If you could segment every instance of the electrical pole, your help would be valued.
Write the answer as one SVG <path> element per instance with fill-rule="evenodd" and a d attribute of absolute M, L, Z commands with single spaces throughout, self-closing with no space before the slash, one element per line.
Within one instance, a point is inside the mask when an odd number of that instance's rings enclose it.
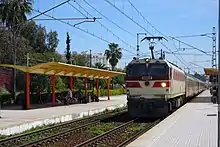
<path fill-rule="evenodd" d="M 15 30 L 13 26 L 10 28 L 11 32 L 10 34 L 12 35 L 12 44 L 13 58 L 13 65 L 16 65 L 16 60 L 17 58 L 16 53 L 17 51 L 15 46 L 15 42 L 16 36 L 15 38 L 16 33 L 18 30 L 17 31 L 18 28 Z M 13 68 L 13 95 L 15 101 L 16 99 L 16 70 L 17 69 Z"/>
<path fill-rule="evenodd" d="M 137 59 L 139 59 L 139 54 L 140 56 L 139 50 L 139 46 L 140 48 L 139 43 L 139 35 L 145 35 L 146 37 L 147 33 L 137 33 Z"/>
<path fill-rule="evenodd" d="M 91 48 L 90 51 L 90 67 L 92 67 L 92 57 Z"/>
<path fill-rule="evenodd" d="M 218 86 L 218 96 L 217 100 L 218 106 L 218 138 L 217 136 L 218 142 L 218 147 L 220 147 L 220 138 L 219 140 L 220 134 L 220 83 L 219 85 L 220 79 L 220 3 L 218 0 L 218 74 L 217 78 L 218 76 L 218 82 L 217 80 Z"/>
<path fill-rule="evenodd" d="M 92 66 L 92 50 L 90 48 L 89 62 L 90 60 L 89 65 L 91 69 Z M 92 82 L 90 78 L 89 85 L 89 89 L 92 90 L 92 83 L 90 82 Z"/>
<path fill-rule="evenodd" d="M 215 27 L 213 27 L 213 31 L 212 36 L 213 34 L 212 38 L 213 42 L 212 49 L 212 68 L 217 68 L 217 61 L 216 63 L 217 58 L 216 60 L 217 55 L 215 54 L 217 54 L 216 49 L 216 32 Z"/>

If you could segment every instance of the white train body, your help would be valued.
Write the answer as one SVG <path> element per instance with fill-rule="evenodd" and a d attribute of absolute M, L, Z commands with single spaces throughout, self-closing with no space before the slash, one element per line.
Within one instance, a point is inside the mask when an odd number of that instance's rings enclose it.
<path fill-rule="evenodd" d="M 186 94 L 188 94 L 188 97 L 197 94 L 202 91 L 198 87 L 194 86 L 200 82 L 195 83 L 195 79 L 191 78 L 188 78 L 186 74 L 179 68 L 173 64 L 168 61 L 164 60 L 156 59 L 141 59 L 137 60 L 133 60 L 127 67 L 126 82 L 127 91 L 128 99 L 128 110 L 131 116 L 150 117 L 158 117 L 167 115 L 169 111 L 170 111 L 175 107 L 180 107 L 186 100 Z M 189 86 L 189 81 L 191 83 Z M 192 87 L 193 83 L 194 87 Z"/>

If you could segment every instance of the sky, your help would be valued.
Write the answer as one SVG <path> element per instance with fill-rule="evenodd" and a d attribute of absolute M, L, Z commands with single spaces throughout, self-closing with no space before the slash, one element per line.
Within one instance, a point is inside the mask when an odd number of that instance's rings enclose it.
<path fill-rule="evenodd" d="M 45 13 L 56 18 L 67 18 L 71 17 L 78 18 L 92 17 L 101 18 L 95 22 L 86 22 L 73 27 L 73 25 L 81 21 L 66 21 L 67 23 L 72 24 L 72 26 L 55 20 L 44 21 L 40 20 L 36 20 L 37 24 L 45 26 L 48 31 L 52 30 L 58 32 L 59 44 L 57 50 L 60 53 L 64 53 L 66 46 L 66 33 L 69 32 L 71 39 L 71 49 L 78 52 L 92 50 L 93 53 L 104 52 L 108 47 L 108 42 L 113 42 L 118 44 L 123 50 L 123 56 L 119 63 L 119 67 L 123 67 L 132 60 L 132 58 L 136 56 L 136 38 L 137 33 L 147 33 L 147 36 L 160 36 L 162 35 L 171 36 L 194 35 L 208 33 L 212 33 L 213 26 L 217 27 L 217 0 L 168 0 L 164 1 L 160 0 L 129 0 L 135 7 L 132 7 L 128 0 L 75 0 L 75 3 L 73 0 L 47 13 Z M 155 43 L 155 51 L 163 50 L 168 52 L 166 55 L 166 59 L 175 63 L 182 68 L 190 68 L 191 72 L 195 71 L 200 73 L 204 73 L 202 67 L 211 67 L 211 56 L 198 51 L 171 39 L 170 39 Z M 193 37 L 191 38 L 177 38 L 182 41 L 211 54 L 212 48 L 212 39 L 207 37 Z M 42 12 L 51 8 L 65 1 L 66 0 L 34 0 L 34 9 Z M 149 43 L 145 41 L 140 43 L 140 53 L 141 57 L 150 57 Z M 91 8 L 87 3 L 91 5 L 105 16 L 104 17 Z M 105 17 L 106 17 L 124 29 L 122 30 L 108 20 Z M 168 54 L 170 52 L 178 51 L 179 50 L 176 55 Z M 29 17 L 35 16 L 38 12 L 33 12 Z M 37 18 L 49 18 L 43 15 Z M 77 27 L 84 30 L 85 31 L 81 31 L 75 27 Z M 182 52 L 181 48 L 186 48 L 186 50 Z M 113 4 L 113 6 L 106 2 L 108 1 Z M 140 14 L 144 15 L 145 19 L 144 20 Z M 144 36 L 142 34 L 140 38 L 141 40 Z M 140 12 L 139 14 L 135 8 Z M 130 19 L 125 16 L 126 14 Z M 94 37 L 95 34 L 98 38 Z M 115 7 L 119 9 L 118 11 Z M 78 12 L 75 8 L 79 10 Z"/>

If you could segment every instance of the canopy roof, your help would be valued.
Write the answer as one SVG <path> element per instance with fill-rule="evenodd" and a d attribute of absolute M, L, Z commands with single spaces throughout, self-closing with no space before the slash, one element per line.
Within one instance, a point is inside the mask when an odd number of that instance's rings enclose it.
<path fill-rule="evenodd" d="M 4 64 L 0 64 L 0 66 L 4 67 L 8 67 L 13 68 L 20 70 L 24 72 L 28 72 L 34 74 L 57 75 L 60 76 L 67 76 L 82 77 L 95 78 L 102 79 L 106 79 L 111 78 L 115 76 L 122 75 L 126 74 L 124 73 L 105 70 L 95 68 L 91 68 L 82 66 L 79 66 L 68 64 L 57 62 L 48 62 L 50 63 L 46 63 L 35 65 L 30 67 L 24 66 L 14 65 Z"/>
<path fill-rule="evenodd" d="M 205 74 L 211 76 L 217 75 L 217 69 L 215 68 L 204 68 Z"/>

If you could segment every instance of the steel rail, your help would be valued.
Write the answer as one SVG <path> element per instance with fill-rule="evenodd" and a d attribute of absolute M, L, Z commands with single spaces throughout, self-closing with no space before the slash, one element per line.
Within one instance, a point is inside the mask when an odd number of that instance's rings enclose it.
<path fill-rule="evenodd" d="M 76 147 L 80 147 L 85 146 L 94 145 L 95 143 L 100 141 L 101 143 L 101 139 L 102 140 L 108 136 L 115 133 L 116 132 L 120 131 L 128 127 L 134 123 L 134 122 L 138 120 L 138 118 L 134 119 L 128 122 L 117 127 L 102 134 L 88 140 L 82 143 L 77 145 Z"/>
<path fill-rule="evenodd" d="M 106 132 L 93 138 L 82 143 L 77 145 L 76 147 L 82 147 L 93 146 L 97 146 L 101 143 L 106 142 L 110 142 L 111 136 L 117 136 L 117 134 L 119 134 L 125 131 L 138 120 L 140 120 L 137 118 L 135 119 L 130 121 L 113 129 Z M 136 139 L 136 138 L 150 129 L 161 121 L 161 119 L 157 120 L 152 123 L 146 124 L 148 126 L 140 131 L 139 131 L 124 141 L 120 144 L 117 146 L 121 147 L 126 145 L 131 142 L 128 141 L 132 141 Z"/>
<path fill-rule="evenodd" d="M 52 135 L 37 141 L 31 142 L 17 147 L 28 147 L 26 146 L 30 147 L 35 146 L 33 147 L 37 146 L 41 146 L 41 145 L 49 143 L 55 141 L 53 140 L 57 141 L 67 137 L 74 133 L 87 128 L 93 126 L 100 124 L 101 123 L 98 119 L 98 121 L 96 121 L 80 126 L 79 127 L 70 129 L 63 132 L 61 132 L 57 134 Z"/>
<path fill-rule="evenodd" d="M 136 133 L 131 137 L 130 137 L 126 140 L 117 146 L 118 147 L 123 147 L 127 146 L 127 145 L 135 140 L 142 135 L 148 131 L 161 121 L 160 119 L 156 121 L 151 124 L 148 125 L 150 126 L 148 126 L 144 129 L 143 129 L 140 131 Z"/>
<path fill-rule="evenodd" d="M 126 110 L 122 110 L 124 111 L 116 112 L 112 111 L 105 113 L 101 114 L 97 114 L 89 117 L 79 119 L 63 123 L 58 124 L 50 127 L 45 128 L 30 132 L 17 135 L 0 140 L 0 147 L 5 147 L 18 144 L 19 145 L 25 144 L 32 141 L 28 141 L 28 139 L 32 139 L 33 138 L 37 136 L 35 135 L 41 136 L 38 140 L 41 140 L 48 137 L 53 132 L 58 132 L 54 134 L 61 132 L 59 131 L 64 132 L 68 130 L 70 129 L 68 128 L 75 128 L 82 124 L 83 124 L 96 121 L 96 120 L 100 120 L 105 119 L 109 117 L 111 117 L 115 115 L 119 115 L 126 112 Z M 45 137 L 41 137 L 43 136 L 47 136 Z"/>

